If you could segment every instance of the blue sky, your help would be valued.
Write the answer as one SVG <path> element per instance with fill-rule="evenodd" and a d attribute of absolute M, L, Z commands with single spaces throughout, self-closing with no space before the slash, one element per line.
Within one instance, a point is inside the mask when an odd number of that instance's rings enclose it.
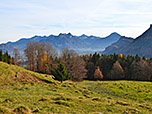
<path fill-rule="evenodd" d="M 70 32 L 75 35 L 79 35 L 83 34 L 100 36 L 103 37 L 108 35 L 113 32 L 117 32 L 122 35 L 132 37 L 136 37 L 146 30 L 152 23 L 152 4 L 151 0 L 0 0 L 0 44 L 9 41 L 15 41 L 21 38 L 27 38 L 31 37 L 35 35 L 48 35 L 52 34 L 57 35 L 62 32 L 62 33 L 66 33 Z"/>

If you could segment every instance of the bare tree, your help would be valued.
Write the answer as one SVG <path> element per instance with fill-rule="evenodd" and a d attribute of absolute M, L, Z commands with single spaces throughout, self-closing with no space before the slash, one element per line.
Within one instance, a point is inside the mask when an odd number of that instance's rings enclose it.
<path fill-rule="evenodd" d="M 63 48 L 65 49 L 62 49 L 61 53 L 61 57 L 62 61 L 66 66 L 69 74 L 70 74 L 73 81 L 77 81 L 81 80 L 86 77 L 86 74 L 87 70 L 85 68 L 85 63 L 81 57 L 73 50 L 69 50 L 68 48 Z"/>
<path fill-rule="evenodd" d="M 132 72 L 132 74 L 131 79 L 136 80 L 151 80 L 152 72 L 152 67 L 149 63 L 144 60 L 142 60 L 137 62 L 135 61 L 133 62 L 131 66 Z"/>
<path fill-rule="evenodd" d="M 14 48 L 13 52 L 15 63 L 17 64 L 21 58 L 20 55 L 18 48 Z"/>
<path fill-rule="evenodd" d="M 47 73 L 50 73 L 50 69 L 52 66 L 53 62 L 53 58 L 55 59 L 56 54 L 57 56 L 57 52 L 53 49 L 51 45 L 47 43 L 42 43 L 31 41 L 28 44 L 27 42 L 27 47 L 24 51 L 26 56 L 28 60 L 29 69 L 35 71 Z"/>
<path fill-rule="evenodd" d="M 47 43 L 43 44 L 46 46 L 44 46 L 47 57 L 47 61 L 49 64 L 49 59 L 51 56 L 54 60 L 56 58 L 58 54 L 56 50 L 53 48 L 51 44 Z"/>
<path fill-rule="evenodd" d="M 44 48 L 44 44 L 43 43 L 35 42 L 35 51 L 36 57 L 35 55 L 36 59 L 36 67 L 37 71 L 41 71 L 42 73 L 42 65 L 43 63 L 42 62 L 43 56 L 45 52 Z"/>
<path fill-rule="evenodd" d="M 44 46 L 44 48 L 46 56 L 47 60 L 46 58 L 46 63 L 44 63 L 44 72 L 47 73 L 51 74 L 51 73 L 53 70 L 54 69 L 57 67 L 56 59 L 58 54 L 56 50 L 53 48 L 51 44 L 47 43 L 45 43 Z"/>
<path fill-rule="evenodd" d="M 64 48 L 62 48 L 61 51 L 61 58 L 65 60 L 63 61 L 67 61 L 71 58 L 78 55 L 74 50 L 70 50 L 66 47 Z"/>
<path fill-rule="evenodd" d="M 28 62 L 30 70 L 36 71 L 40 71 L 42 66 L 41 63 L 42 65 L 42 56 L 44 52 L 44 44 L 37 42 L 31 41 L 30 40 L 28 44 L 27 42 L 27 47 L 24 51 L 27 58 L 28 58 Z"/>
<path fill-rule="evenodd" d="M 35 42 L 30 41 L 28 42 L 26 47 L 27 47 L 24 51 L 25 54 L 28 60 L 28 65 L 30 70 L 34 71 L 35 69 L 35 60 L 36 56 L 35 51 Z"/>

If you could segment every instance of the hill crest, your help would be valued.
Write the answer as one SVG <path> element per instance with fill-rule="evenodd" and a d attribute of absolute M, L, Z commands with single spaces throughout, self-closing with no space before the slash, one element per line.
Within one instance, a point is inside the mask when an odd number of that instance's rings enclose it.
<path fill-rule="evenodd" d="M 34 83 L 32 84 L 37 83 L 54 83 L 55 81 L 52 77 L 54 76 L 44 74 L 40 74 L 35 72 L 30 71 L 18 66 L 9 64 L 2 62 L 0 62 L 0 82 L 3 83 L 1 82 L 6 83 Z"/>

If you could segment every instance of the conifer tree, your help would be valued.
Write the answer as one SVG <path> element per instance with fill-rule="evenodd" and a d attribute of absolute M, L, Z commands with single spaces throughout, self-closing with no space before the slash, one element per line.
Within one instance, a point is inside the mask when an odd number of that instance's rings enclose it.
<path fill-rule="evenodd" d="M 10 58 L 11 58 L 8 53 L 8 51 L 7 51 L 3 54 L 2 58 L 3 62 L 5 62 L 9 64 L 10 62 Z"/>
<path fill-rule="evenodd" d="M 66 80 L 70 79 L 70 76 L 67 72 L 67 70 L 64 64 L 60 63 L 59 63 L 57 67 L 53 72 L 53 74 L 55 77 L 55 79 L 61 81 L 61 83 Z"/>
<path fill-rule="evenodd" d="M 2 50 L 0 50 L 0 61 L 2 61 L 2 54 L 3 56 Z"/>

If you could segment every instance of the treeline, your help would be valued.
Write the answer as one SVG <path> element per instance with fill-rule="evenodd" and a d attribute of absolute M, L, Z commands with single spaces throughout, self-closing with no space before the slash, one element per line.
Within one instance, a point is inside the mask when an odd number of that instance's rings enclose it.
<path fill-rule="evenodd" d="M 61 82 L 65 80 L 70 79 L 74 81 L 78 81 L 82 80 L 87 77 L 86 76 L 87 71 L 85 67 L 86 67 L 84 60 L 74 51 L 67 48 L 63 48 L 60 53 L 60 56 L 58 56 L 57 51 L 48 43 L 42 43 L 30 41 L 27 45 L 27 47 L 24 51 L 28 61 L 28 69 L 38 72 L 47 74 L 51 74 L 55 76 L 55 79 L 60 80 Z"/>
<path fill-rule="evenodd" d="M 125 56 L 121 54 L 119 55 L 114 53 L 113 55 L 101 55 L 96 53 L 92 55 L 87 55 L 79 56 L 74 50 L 70 50 L 67 48 L 63 48 L 60 53 L 60 56 L 58 55 L 56 50 L 48 43 L 42 43 L 30 41 L 27 45 L 27 47 L 24 51 L 28 61 L 28 68 L 33 71 L 49 74 L 55 75 L 55 79 L 62 81 L 69 79 L 73 80 L 74 81 L 80 81 L 84 79 L 91 80 L 141 80 L 152 81 L 152 59 L 147 59 L 144 57 L 142 58 L 137 55 L 135 56 Z"/>
<path fill-rule="evenodd" d="M 14 48 L 13 53 L 13 57 L 11 57 L 8 53 L 8 51 L 4 52 L 1 50 L 0 51 L 0 61 L 7 62 L 5 63 L 17 65 L 21 64 L 22 60 L 21 62 L 21 57 L 19 52 L 17 48 Z"/>
<path fill-rule="evenodd" d="M 101 55 L 97 53 L 92 54 L 88 55 L 83 55 L 81 56 L 77 54 L 74 50 L 70 50 L 67 48 L 63 48 L 60 53 L 60 56 L 57 52 L 49 43 L 42 43 L 31 41 L 27 44 L 27 48 L 24 51 L 28 63 L 27 67 L 29 70 L 41 73 L 49 74 L 54 75 L 55 79 L 62 81 L 70 79 L 74 81 L 80 81 L 85 79 L 88 80 L 135 80 L 148 81 L 152 81 L 152 58 L 139 57 L 138 55 L 134 56 L 125 56 L 121 54 L 119 55 L 115 53 L 110 55 Z M 21 62 L 21 57 L 19 52 L 17 48 L 15 48 L 13 52 L 13 57 L 10 56 L 7 51 L 3 53 L 1 49 L 0 52 L 0 61 L 6 62 L 9 64 L 14 64 L 19 65 Z"/>
<path fill-rule="evenodd" d="M 11 57 L 8 53 L 7 50 L 4 54 L 2 50 L 0 50 L 0 61 L 2 61 L 8 63 L 8 64 L 13 63 L 14 59 L 12 58 Z"/>
<path fill-rule="evenodd" d="M 94 80 L 96 79 L 95 73 L 97 69 L 101 69 L 99 70 L 101 71 L 103 76 L 103 80 L 137 80 L 148 81 L 152 81 L 152 58 L 148 59 L 147 59 L 144 57 L 142 58 L 137 55 L 135 56 L 129 56 L 131 55 L 125 56 L 121 54 L 119 55 L 115 53 L 110 55 L 101 55 L 96 53 L 92 55 L 84 55 L 83 58 L 85 60 L 87 72 L 87 79 Z"/>

